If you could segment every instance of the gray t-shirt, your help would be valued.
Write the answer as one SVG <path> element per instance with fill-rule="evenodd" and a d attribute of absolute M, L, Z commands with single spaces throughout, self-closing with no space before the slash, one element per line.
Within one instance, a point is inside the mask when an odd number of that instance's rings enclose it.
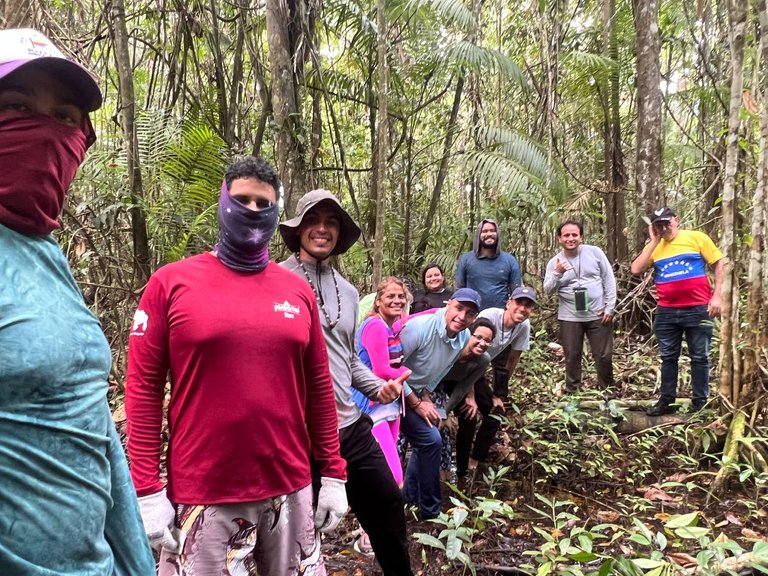
<path fill-rule="evenodd" d="M 489 308 L 480 312 L 479 317 L 483 317 L 491 321 L 496 329 L 496 333 L 493 341 L 487 351 L 491 359 L 495 358 L 509 345 L 512 350 L 527 351 L 530 347 L 530 324 L 529 319 L 510 328 L 504 328 L 503 323 L 503 318 L 505 310 L 501 308 Z"/>
<path fill-rule="evenodd" d="M 573 322 L 587 322 L 600 319 L 604 311 L 612 315 L 615 313 L 616 299 L 616 282 L 612 268 L 607 258 L 601 249 L 595 246 L 583 244 L 575 257 L 566 257 L 562 251 L 548 262 L 543 287 L 547 294 L 558 293 L 559 299 L 558 319 Z M 576 312 L 574 290 L 578 287 L 586 288 L 589 302 L 588 310 L 584 312 Z M 561 274 L 554 271 L 558 258 L 569 262 L 572 268 Z"/>

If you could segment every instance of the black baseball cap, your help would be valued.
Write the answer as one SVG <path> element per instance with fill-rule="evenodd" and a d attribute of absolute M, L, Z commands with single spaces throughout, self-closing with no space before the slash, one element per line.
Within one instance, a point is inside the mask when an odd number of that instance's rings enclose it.
<path fill-rule="evenodd" d="M 662 207 L 653 211 L 651 215 L 650 220 L 651 224 L 654 224 L 658 222 L 666 222 L 670 221 L 674 217 L 676 217 L 676 212 L 672 209 L 668 207 Z"/>

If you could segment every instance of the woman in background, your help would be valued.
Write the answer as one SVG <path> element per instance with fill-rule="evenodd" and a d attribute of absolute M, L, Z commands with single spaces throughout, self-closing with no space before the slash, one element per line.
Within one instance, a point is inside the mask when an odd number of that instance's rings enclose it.
<path fill-rule="evenodd" d="M 414 295 L 414 300 L 411 313 L 416 313 L 433 308 L 440 308 L 444 307 L 453 294 L 453 290 L 447 288 L 445 282 L 445 278 L 443 270 L 439 264 L 432 262 L 425 267 L 422 273 L 422 283 L 425 289 L 416 291 Z"/>

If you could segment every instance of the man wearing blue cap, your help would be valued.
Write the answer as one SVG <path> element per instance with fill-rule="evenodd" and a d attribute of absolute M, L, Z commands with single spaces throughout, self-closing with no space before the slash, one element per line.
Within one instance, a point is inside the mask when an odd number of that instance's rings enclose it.
<path fill-rule="evenodd" d="M 434 312 L 415 316 L 407 321 L 400 332 L 400 338 L 403 348 L 403 364 L 413 371 L 403 387 L 405 411 L 401 424 L 401 431 L 414 448 L 406 469 L 405 486 L 405 498 L 408 503 L 417 504 L 422 520 L 439 516 L 441 505 L 440 480 L 439 474 L 442 440 L 437 426 L 441 418 L 429 396 L 459 357 L 470 336 L 467 328 L 477 316 L 481 308 L 481 298 L 477 292 L 469 288 L 460 288 L 453 295 L 445 307 Z"/>

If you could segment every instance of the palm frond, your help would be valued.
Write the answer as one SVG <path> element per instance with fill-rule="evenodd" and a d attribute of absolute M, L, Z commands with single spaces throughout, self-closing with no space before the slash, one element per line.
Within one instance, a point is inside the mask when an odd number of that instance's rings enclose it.
<path fill-rule="evenodd" d="M 618 69 L 618 65 L 616 61 L 606 56 L 594 53 L 577 50 L 571 50 L 566 56 L 566 63 L 572 66 L 576 69 L 584 70 L 595 77 L 604 78 L 613 71 Z"/>
<path fill-rule="evenodd" d="M 355 78 L 345 71 L 333 68 L 325 68 L 322 72 L 322 87 L 327 88 L 328 92 L 333 95 L 335 100 L 347 99 L 362 102 L 367 102 L 369 98 L 368 86 L 365 82 L 361 82 L 359 78 Z M 313 68 L 307 72 L 307 81 L 321 90 L 321 84 L 317 74 L 317 70 Z"/>
<path fill-rule="evenodd" d="M 559 172 L 551 166 L 545 153 L 539 145 L 523 134 L 501 127 L 481 127 L 477 133 L 480 149 L 467 154 L 467 166 L 475 176 L 489 185 L 497 188 L 511 195 L 519 195 L 532 187 L 542 190 L 550 190 L 559 194 L 565 188 L 563 179 Z"/>
<path fill-rule="evenodd" d="M 168 148 L 168 154 L 163 165 L 163 172 L 174 180 L 183 188 L 188 187 L 199 193 L 201 184 L 210 190 L 214 189 L 214 198 L 218 188 L 225 163 L 226 143 L 208 126 L 199 122 L 188 121 L 184 127 L 179 140 L 170 144 Z M 209 192 L 201 198 L 197 192 L 184 199 L 205 202 L 210 196 Z"/>
<path fill-rule="evenodd" d="M 476 45 L 466 40 L 462 40 L 447 47 L 442 59 L 445 63 L 466 68 L 478 74 L 490 71 L 512 80 L 525 90 L 529 88 L 528 81 L 517 64 L 501 51 L 491 48 Z"/>
<path fill-rule="evenodd" d="M 424 12 L 431 9 L 444 25 L 455 25 L 466 31 L 474 30 L 476 27 L 476 20 L 471 11 L 467 8 L 462 0 L 407 0 L 402 6 L 400 14 L 393 12 L 393 20 L 401 18 L 405 14 Z"/>

